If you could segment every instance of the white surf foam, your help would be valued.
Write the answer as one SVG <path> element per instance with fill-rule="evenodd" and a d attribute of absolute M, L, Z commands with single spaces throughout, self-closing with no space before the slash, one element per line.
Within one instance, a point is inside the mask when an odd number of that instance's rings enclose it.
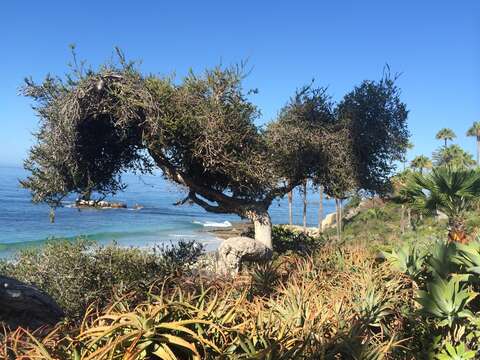
<path fill-rule="evenodd" d="M 231 227 L 232 225 L 229 221 L 219 222 L 208 221 L 204 222 L 197 221 L 193 221 L 193 223 L 201 225 L 205 227 L 219 227 L 224 228 Z"/>

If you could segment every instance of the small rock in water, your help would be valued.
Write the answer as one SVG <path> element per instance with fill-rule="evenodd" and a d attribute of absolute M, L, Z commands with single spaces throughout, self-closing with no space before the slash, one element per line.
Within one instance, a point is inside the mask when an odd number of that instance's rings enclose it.
<path fill-rule="evenodd" d="M 117 202 L 110 202 L 102 200 L 103 201 L 85 200 L 80 199 L 82 200 L 77 200 L 75 204 L 76 207 L 85 207 L 106 208 L 127 208 L 127 206 L 125 203 Z"/>

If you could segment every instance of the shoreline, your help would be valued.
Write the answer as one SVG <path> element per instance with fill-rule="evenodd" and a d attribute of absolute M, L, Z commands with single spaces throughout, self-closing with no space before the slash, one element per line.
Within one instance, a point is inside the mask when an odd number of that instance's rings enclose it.
<path fill-rule="evenodd" d="M 203 232 L 209 233 L 211 235 L 222 241 L 231 237 L 236 237 L 240 236 L 253 225 L 247 221 L 237 221 L 235 222 L 231 222 L 232 226 L 228 227 L 218 227 L 204 228 L 199 231 L 200 233 Z"/>

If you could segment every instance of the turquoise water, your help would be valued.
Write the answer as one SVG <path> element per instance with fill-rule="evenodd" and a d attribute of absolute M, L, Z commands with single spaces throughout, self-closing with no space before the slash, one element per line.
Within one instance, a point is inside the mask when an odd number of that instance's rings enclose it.
<path fill-rule="evenodd" d="M 55 223 L 49 223 L 49 206 L 31 204 L 29 191 L 20 188 L 18 180 L 27 176 L 23 168 L 0 166 L 0 256 L 6 256 L 25 246 L 40 245 L 48 239 L 74 239 L 79 236 L 84 236 L 104 244 L 114 241 L 123 246 L 132 246 L 147 247 L 175 242 L 182 239 L 195 239 L 205 244 L 208 249 L 217 248 L 219 241 L 207 231 L 209 226 L 228 221 L 240 221 L 239 216 L 212 214 L 195 205 L 174 206 L 173 204 L 183 197 L 182 190 L 159 176 L 138 176 L 127 174 L 124 179 L 128 185 L 127 190 L 108 200 L 126 202 L 130 209 L 105 209 L 101 210 L 87 209 L 80 210 L 68 207 L 73 201 L 73 197 L 65 201 L 64 207 L 57 209 Z M 272 204 L 270 211 L 274 223 L 284 223 L 288 221 L 288 210 L 286 198 Z M 318 203 L 318 194 L 311 193 L 309 197 L 308 222 L 311 226 L 317 225 Z M 295 193 L 294 212 L 295 221 L 300 223 L 302 207 L 300 195 Z M 333 202 L 325 201 L 325 214 L 333 210 Z M 139 210 L 131 209 L 137 203 L 144 207 Z"/>

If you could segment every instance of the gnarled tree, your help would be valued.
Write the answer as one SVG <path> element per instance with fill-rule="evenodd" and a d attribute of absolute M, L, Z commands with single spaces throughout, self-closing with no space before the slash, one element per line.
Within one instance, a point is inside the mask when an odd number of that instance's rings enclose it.
<path fill-rule="evenodd" d="M 194 203 L 213 213 L 232 213 L 252 220 L 255 226 L 255 239 L 271 248 L 271 222 L 268 209 L 273 200 L 284 195 L 312 173 L 312 167 L 319 167 L 331 143 L 337 143 L 335 129 L 317 117 L 323 113 L 322 107 L 328 103 L 322 93 L 308 93 L 317 100 L 314 107 L 307 101 L 303 101 L 302 119 L 293 126 L 281 116 L 265 130 L 254 125 L 260 111 L 249 99 L 250 92 L 245 92 L 242 87 L 243 72 L 241 67 L 219 68 L 208 70 L 200 76 L 190 72 L 180 83 L 168 77 L 145 76 L 121 57 L 120 65 L 110 64 L 97 70 L 77 71 L 63 79 L 49 76 L 39 85 L 28 79 L 23 92 L 34 99 L 40 120 L 40 131 L 24 167 L 31 173 L 21 184 L 32 191 L 34 202 L 44 202 L 53 207 L 59 206 L 63 198 L 72 193 L 87 196 L 93 192 L 102 195 L 113 194 L 124 189 L 121 174 L 128 171 L 149 172 L 156 168 L 160 169 L 165 177 L 185 189 L 187 195 L 179 204 Z M 354 169 L 365 170 L 378 163 L 385 164 L 391 161 L 384 143 L 399 142 L 397 136 L 403 134 L 404 122 L 398 121 L 390 125 L 395 131 L 390 131 L 374 144 L 383 146 L 380 151 L 354 150 L 365 157 L 352 156 L 355 163 Z M 374 119 L 358 119 L 366 113 L 353 111 L 349 120 L 336 123 L 347 133 L 358 128 L 355 124 L 363 124 L 363 131 L 379 131 Z M 382 114 L 394 111 L 387 92 L 384 103 L 374 103 L 375 111 L 383 106 L 380 122 L 392 120 Z M 367 101 L 362 110 L 370 114 Z M 351 106 L 343 106 L 349 110 L 356 110 Z M 357 161 L 368 162 L 361 166 Z M 375 128 L 369 129 L 370 121 Z M 316 117 L 308 117 L 314 112 Z"/>

